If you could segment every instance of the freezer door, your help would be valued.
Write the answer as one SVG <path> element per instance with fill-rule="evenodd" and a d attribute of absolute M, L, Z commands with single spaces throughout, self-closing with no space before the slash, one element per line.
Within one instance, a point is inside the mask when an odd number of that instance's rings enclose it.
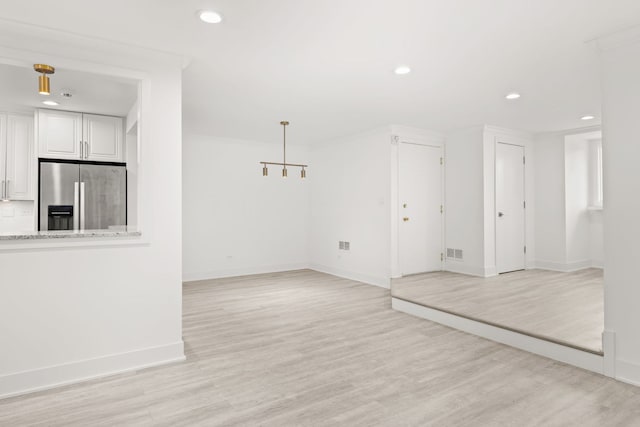
<path fill-rule="evenodd" d="M 77 204 L 77 198 L 76 196 L 79 179 L 79 168 L 77 164 L 41 162 L 40 167 L 39 225 L 39 230 L 49 230 L 49 206 L 74 206 L 73 213 L 73 222 L 77 223 L 78 219 Z"/>
<path fill-rule="evenodd" d="M 101 230 L 119 227 L 126 225 L 126 170 L 125 166 L 91 165 L 80 164 L 80 229 L 91 230 Z"/>

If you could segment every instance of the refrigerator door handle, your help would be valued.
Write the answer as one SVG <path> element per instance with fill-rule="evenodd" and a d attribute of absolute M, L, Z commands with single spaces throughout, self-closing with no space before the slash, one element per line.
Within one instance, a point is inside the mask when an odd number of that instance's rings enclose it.
<path fill-rule="evenodd" d="M 85 228 L 85 182 L 80 182 L 80 230 L 84 230 Z"/>
<path fill-rule="evenodd" d="M 73 229 L 77 231 L 78 229 L 79 231 L 79 218 L 78 214 L 79 202 L 79 184 L 78 182 L 74 182 L 74 203 L 73 207 L 74 211 L 73 218 Z"/>
<path fill-rule="evenodd" d="M 3 199 L 4 199 L 5 189 L 5 182 L 6 181 L 2 180 L 2 184 L 0 188 L 1 188 L 0 193 L 0 198 Z"/>

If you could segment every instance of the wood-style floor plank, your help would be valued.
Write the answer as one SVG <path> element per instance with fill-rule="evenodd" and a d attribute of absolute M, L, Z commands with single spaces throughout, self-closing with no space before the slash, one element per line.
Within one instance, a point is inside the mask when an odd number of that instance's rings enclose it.
<path fill-rule="evenodd" d="M 640 389 L 607 378 L 391 310 L 388 290 L 307 270 L 293 272 L 189 283 L 184 285 L 184 336 L 188 361 L 0 401 L 0 426 L 86 426 L 101 425 L 148 426 L 459 426 L 499 425 L 616 426 L 640 425 Z"/>
<path fill-rule="evenodd" d="M 603 274 L 601 269 L 587 269 L 569 273 L 535 270 L 518 271 L 488 278 L 482 278 L 448 272 L 437 272 L 414 275 L 392 280 L 392 296 L 408 301 L 523 332 L 531 335 L 595 352 L 602 352 L 602 333 L 604 329 L 604 305 Z"/>

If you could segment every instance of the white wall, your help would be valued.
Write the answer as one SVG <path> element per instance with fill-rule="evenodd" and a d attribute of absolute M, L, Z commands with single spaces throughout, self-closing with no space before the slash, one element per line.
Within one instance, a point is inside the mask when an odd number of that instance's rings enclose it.
<path fill-rule="evenodd" d="M 276 144 L 200 136 L 186 134 L 183 143 L 183 258 L 184 270 L 183 277 L 185 281 L 307 268 L 309 261 L 309 189 L 319 167 L 315 162 L 310 162 L 308 147 L 289 144 L 287 148 L 288 161 L 295 163 L 310 163 L 306 179 L 300 179 L 300 168 L 289 168 L 289 178 L 281 178 L 281 167 L 269 166 L 269 177 L 263 177 L 261 161 L 281 161 L 282 145 Z"/>
<path fill-rule="evenodd" d="M 536 266 L 540 268 L 562 269 L 566 261 L 566 231 L 565 208 L 565 183 L 564 134 L 536 134 L 534 144 L 534 154 L 536 163 L 535 176 L 535 196 L 536 200 L 535 215 Z"/>
<path fill-rule="evenodd" d="M 0 233 L 11 233 L 27 231 L 32 231 L 35 229 L 34 210 L 34 201 L 10 201 L 8 202 L 0 202 Z"/>
<path fill-rule="evenodd" d="M 589 212 L 589 256 L 591 267 L 604 268 L 604 233 L 603 214 L 602 210 L 594 210 Z"/>
<path fill-rule="evenodd" d="M 638 263 L 640 259 L 640 196 L 640 169 L 637 164 L 640 157 L 640 131 L 638 119 L 640 112 L 640 26 L 623 33 L 614 35 L 597 42 L 602 52 L 603 72 L 603 124 L 604 213 L 605 281 L 605 329 L 604 340 L 605 366 L 607 373 L 621 380 L 640 385 L 640 311 L 638 307 L 640 299 L 640 287 L 638 283 Z"/>
<path fill-rule="evenodd" d="M 138 202 L 139 198 L 138 185 L 139 178 L 138 177 L 139 159 L 138 124 L 140 112 L 138 106 L 138 102 L 136 102 L 127 115 L 125 129 L 126 133 L 125 142 L 125 157 L 127 165 L 127 226 L 133 228 L 137 228 L 138 224 Z"/>
<path fill-rule="evenodd" d="M 497 274 L 495 254 L 496 250 L 495 230 L 495 144 L 501 142 L 523 146 L 528 160 L 525 169 L 525 196 L 527 205 L 525 227 L 525 240 L 527 248 L 526 267 L 532 267 L 535 254 L 535 229 L 534 160 L 532 139 L 527 133 L 491 126 L 481 126 L 447 133 L 445 164 L 445 198 L 446 228 L 445 239 L 447 248 L 462 249 L 464 253 L 464 261 L 446 259 L 446 270 L 485 277 Z"/>
<path fill-rule="evenodd" d="M 463 260 L 456 260 L 446 259 L 445 270 L 480 276 L 485 276 L 484 265 L 484 191 L 483 140 L 484 126 L 470 129 L 460 130 L 447 134 L 445 153 L 445 245 L 448 248 L 463 249 Z"/>
<path fill-rule="evenodd" d="M 601 135 L 598 126 L 562 132 L 536 135 L 534 146 L 536 162 L 535 191 L 537 203 L 535 212 L 536 266 L 540 268 L 562 271 L 572 271 L 593 266 L 601 267 L 603 263 L 603 256 L 601 212 L 589 210 L 595 174 L 594 152 L 591 140 Z"/>
<path fill-rule="evenodd" d="M 390 237 L 391 233 L 390 206 L 390 155 L 391 135 L 390 130 L 384 129 L 339 140 L 322 143 L 312 149 L 311 162 L 315 174 L 311 180 L 310 253 L 311 267 L 317 270 L 385 287 L 390 287 Z M 351 251 L 338 250 L 338 241 L 350 241 Z"/>
<path fill-rule="evenodd" d="M 2 339 L 0 355 L 0 396 L 13 394 L 116 372 L 184 359 L 181 331 L 181 58 L 107 42 L 4 21 L 0 27 L 0 56 L 27 65 L 37 62 L 52 63 L 57 67 L 129 77 L 136 76 L 143 78 L 140 132 L 142 140 L 139 176 L 141 199 L 140 214 L 141 238 L 111 240 L 75 241 L 3 242 L 0 246 L 0 335 Z"/>
<path fill-rule="evenodd" d="M 575 266 L 590 266 L 590 245 L 589 241 L 590 225 L 588 208 L 589 204 L 589 143 L 578 136 L 567 136 L 565 140 L 565 204 L 566 226 L 566 263 Z"/>

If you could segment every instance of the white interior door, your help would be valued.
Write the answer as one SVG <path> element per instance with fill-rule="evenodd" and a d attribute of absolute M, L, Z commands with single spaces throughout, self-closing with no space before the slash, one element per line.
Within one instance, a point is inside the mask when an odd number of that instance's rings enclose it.
<path fill-rule="evenodd" d="M 498 273 L 520 270 L 525 269 L 525 195 L 524 190 L 525 186 L 524 177 L 524 147 L 501 143 L 496 143 L 496 265 Z"/>
<path fill-rule="evenodd" d="M 399 214 L 399 263 L 402 275 L 442 270 L 442 167 L 441 163 L 442 151 L 441 147 L 426 146 L 407 143 L 399 143 L 399 197 L 400 201 Z"/>

